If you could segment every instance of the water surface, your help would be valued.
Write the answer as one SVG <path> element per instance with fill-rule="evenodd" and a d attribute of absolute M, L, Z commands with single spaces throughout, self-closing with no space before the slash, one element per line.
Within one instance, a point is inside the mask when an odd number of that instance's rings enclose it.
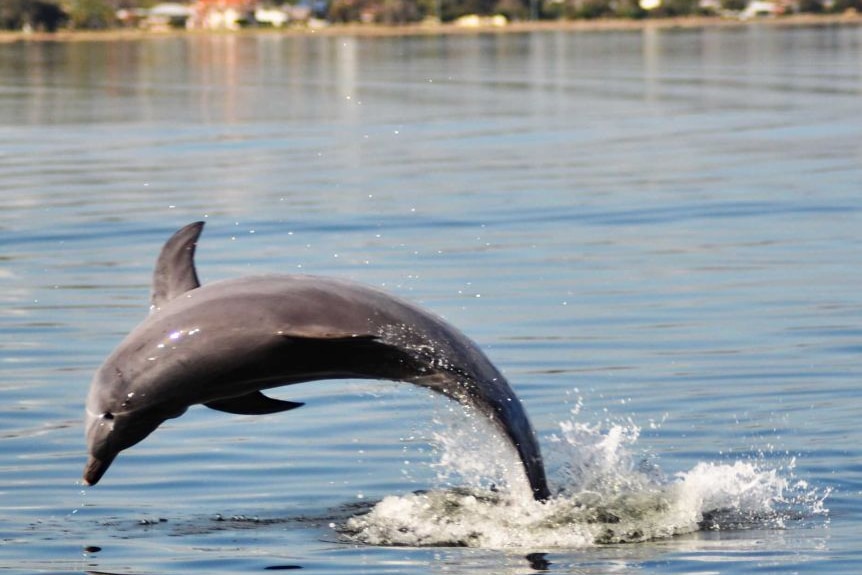
<path fill-rule="evenodd" d="M 8 573 L 236 573 L 295 569 L 323 573 L 531 572 L 586 573 L 854 573 L 859 569 L 862 483 L 858 426 L 862 308 L 860 257 L 862 29 L 855 27 L 751 28 L 395 38 L 224 36 L 102 42 L 0 44 L 0 470 L 0 565 Z M 460 409 L 415 387 L 378 382 L 324 382 L 284 388 L 278 395 L 307 405 L 288 414 L 252 418 L 194 408 L 119 458 L 98 487 L 84 490 L 78 481 L 85 457 L 80 416 L 91 374 L 111 349 L 146 313 L 152 261 L 172 230 L 200 218 L 209 222 L 197 254 L 202 281 L 266 272 L 332 274 L 383 287 L 438 312 L 476 340 L 508 375 L 540 435 L 557 501 L 538 509 L 518 495 L 518 478 L 488 435 Z"/>

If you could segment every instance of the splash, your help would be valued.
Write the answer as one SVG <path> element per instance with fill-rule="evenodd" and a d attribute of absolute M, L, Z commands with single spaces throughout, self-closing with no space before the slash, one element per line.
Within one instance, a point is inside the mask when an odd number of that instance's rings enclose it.
<path fill-rule="evenodd" d="M 784 528 L 788 521 L 828 515 L 823 503 L 828 495 L 792 478 L 794 462 L 784 467 L 771 467 L 759 461 L 737 461 L 730 463 L 700 462 L 689 470 L 667 477 L 649 457 L 635 456 L 640 429 L 633 421 L 592 425 L 570 421 L 560 422 L 558 433 L 550 436 L 550 456 L 563 462 L 552 472 L 559 485 L 556 496 L 544 504 L 533 501 L 516 456 L 495 434 L 477 430 L 476 418 L 453 418 L 435 438 L 439 451 L 439 489 L 385 498 L 366 513 L 348 519 L 338 530 L 350 540 L 367 544 L 397 546 L 463 546 L 489 548 L 583 548 L 601 544 L 635 542 L 659 539 L 706 529 Z"/>

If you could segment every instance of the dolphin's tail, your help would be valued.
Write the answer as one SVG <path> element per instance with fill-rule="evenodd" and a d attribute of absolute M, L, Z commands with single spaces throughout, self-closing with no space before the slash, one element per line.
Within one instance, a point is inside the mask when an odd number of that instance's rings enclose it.
<path fill-rule="evenodd" d="M 431 374 L 408 379 L 412 383 L 429 388 L 461 403 L 474 408 L 490 419 L 514 448 L 521 461 L 535 501 L 543 502 L 551 498 L 541 452 L 535 432 L 521 403 L 505 379 L 497 372 L 496 377 L 478 382 L 466 373 L 460 372 L 437 371 Z"/>
<path fill-rule="evenodd" d="M 534 430 L 524 416 L 524 423 L 520 427 L 517 439 L 510 432 L 513 428 L 503 426 L 505 432 L 513 443 L 521 460 L 535 500 L 542 502 L 546 501 L 551 497 L 542 456 Z"/>
<path fill-rule="evenodd" d="M 543 502 L 551 497 L 542 456 L 535 431 L 530 422 L 522 405 L 504 379 L 500 377 L 494 382 L 501 393 L 495 394 L 490 400 L 479 406 L 498 426 L 514 446 L 522 463 L 535 500 Z"/>

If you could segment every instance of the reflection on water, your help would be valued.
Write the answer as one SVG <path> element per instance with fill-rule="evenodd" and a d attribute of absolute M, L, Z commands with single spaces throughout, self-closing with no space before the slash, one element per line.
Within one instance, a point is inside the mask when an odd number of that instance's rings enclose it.
<path fill-rule="evenodd" d="M 110 43 L 23 43 L 4 46 L 0 59 L 0 76 L 4 77 L 2 117 L 3 124 L 200 122 L 225 126 L 248 121 L 314 121 L 339 124 L 343 128 L 367 122 L 367 113 L 396 123 L 407 107 L 421 108 L 424 121 L 446 116 L 475 117 L 494 112 L 505 119 L 512 107 L 488 109 L 488 89 L 505 103 L 511 99 L 499 90 L 521 95 L 512 103 L 524 114 L 547 124 L 550 118 L 567 118 L 566 112 L 579 108 L 588 115 L 611 104 L 594 96 L 641 101 L 659 107 L 734 104 L 753 107 L 793 105 L 799 92 L 858 95 L 860 68 L 857 57 L 862 39 L 857 28 L 802 29 L 787 33 L 755 27 L 675 31 L 649 27 L 642 31 L 593 34 L 565 33 L 393 38 L 241 36 L 202 36 Z M 452 83 L 466 88 L 452 91 Z"/>
<path fill-rule="evenodd" d="M 855 573 L 859 560 L 858 342 L 860 330 L 859 210 L 862 29 L 857 27 L 751 28 L 390 38 L 201 36 L 107 43 L 21 43 L 0 45 L 0 453 L 0 562 L 22 572 L 243 572 L 279 567 L 331 573 L 356 571 L 521 573 L 530 568 L 561 572 L 725 572 L 773 567 L 775 571 Z M 83 463 L 82 404 L 92 371 L 146 311 L 153 256 L 167 234 L 186 222 L 207 218 L 210 240 L 199 248 L 203 282 L 245 274 L 298 271 L 350 277 L 406 296 L 443 315 L 482 345 L 522 398 L 550 458 L 553 487 L 584 503 L 590 495 L 607 500 L 575 511 L 608 509 L 620 493 L 603 483 L 586 493 L 580 479 L 614 461 L 663 472 L 659 487 L 690 481 L 687 525 L 723 527 L 641 544 L 565 549 L 380 548 L 345 543 L 338 527 L 363 512 L 421 503 L 420 489 L 441 496 L 472 481 L 450 465 L 441 444 L 459 411 L 417 389 L 376 382 L 335 382 L 287 387 L 284 397 L 307 405 L 282 416 L 234 417 L 195 408 L 139 445 L 100 487 L 84 491 L 75 483 Z M 553 446 L 567 421 L 596 432 L 576 457 Z M 709 509 L 717 502 L 748 511 L 765 502 L 782 512 L 748 524 Z M 600 459 L 620 429 L 640 429 L 627 458 Z M 483 477 L 478 485 L 503 485 L 499 477 Z"/>

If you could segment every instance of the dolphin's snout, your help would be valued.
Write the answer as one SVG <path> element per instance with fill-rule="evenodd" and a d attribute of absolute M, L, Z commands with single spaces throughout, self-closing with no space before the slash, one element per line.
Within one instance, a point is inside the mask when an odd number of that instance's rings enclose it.
<path fill-rule="evenodd" d="M 83 478 L 85 485 L 90 486 L 97 484 L 109 467 L 113 459 L 105 460 L 99 459 L 91 455 L 84 469 Z"/>
<path fill-rule="evenodd" d="M 106 462 L 104 457 L 97 457 L 93 454 L 98 452 L 101 456 L 105 452 L 104 445 L 107 435 L 111 428 L 105 428 L 103 418 L 88 406 L 85 417 L 86 421 L 85 426 L 89 453 L 88 460 L 84 468 L 83 475 L 83 480 L 86 486 L 90 486 L 95 485 L 101 479 L 111 462 L 112 458 Z"/>

